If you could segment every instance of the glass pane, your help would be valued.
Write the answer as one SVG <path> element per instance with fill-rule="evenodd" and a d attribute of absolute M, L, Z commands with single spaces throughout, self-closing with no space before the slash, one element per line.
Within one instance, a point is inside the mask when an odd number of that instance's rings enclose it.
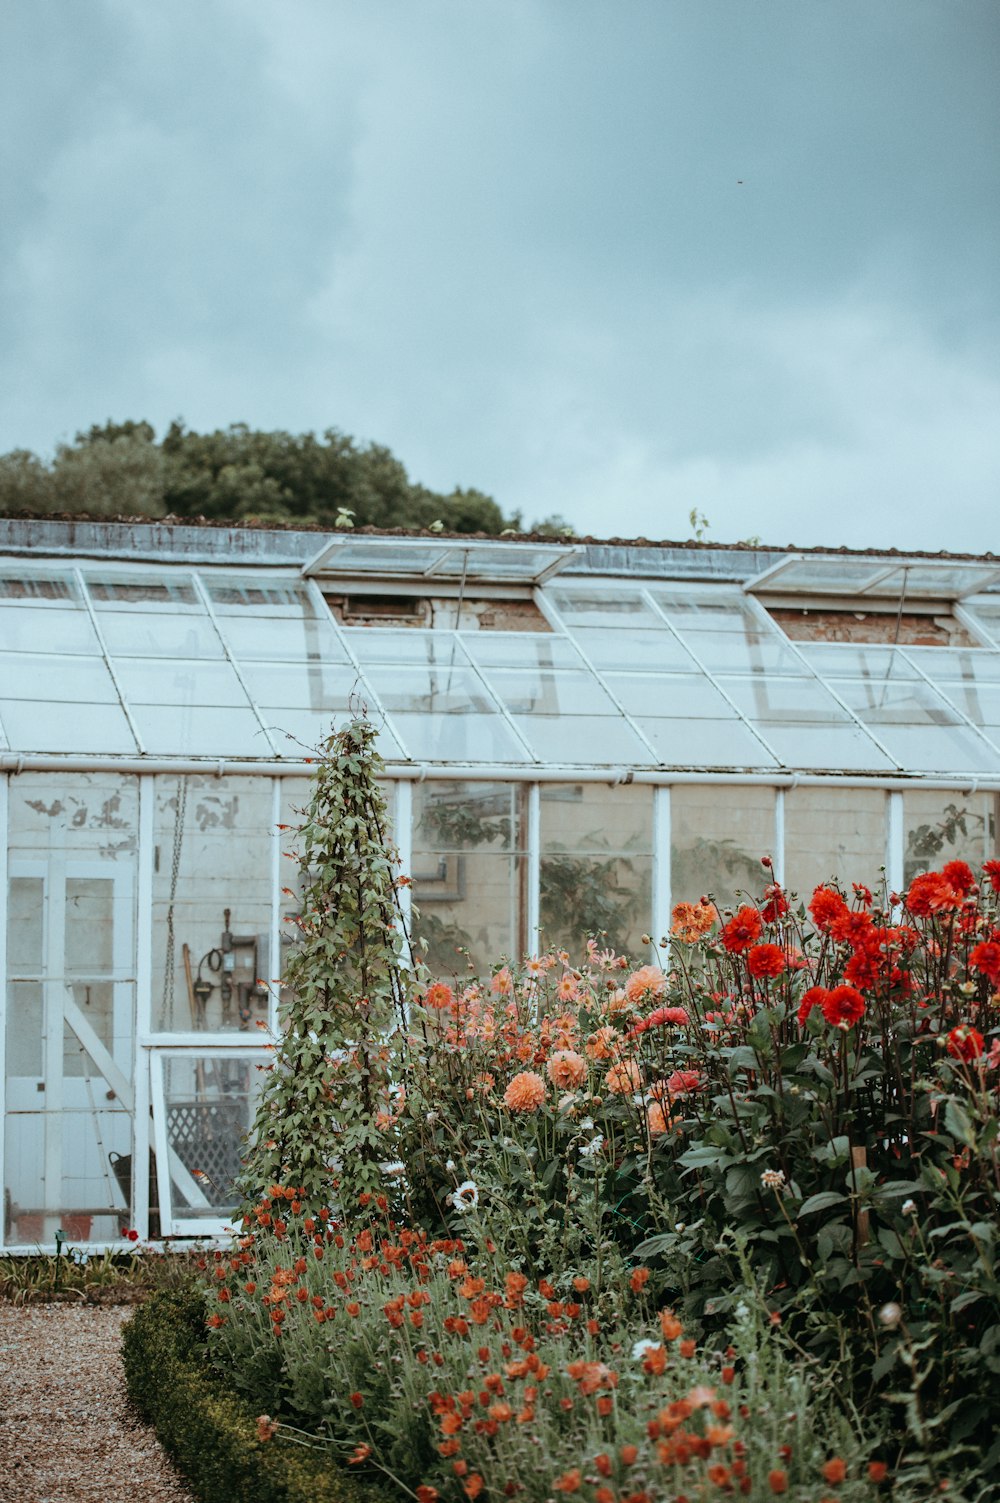
<path fill-rule="evenodd" d="M 523 670 L 491 669 L 487 675 L 489 686 L 509 711 L 519 714 L 537 712 L 543 715 L 588 716 L 620 716 L 620 710 L 591 673 L 565 670 Z"/>
<path fill-rule="evenodd" d="M 238 661 L 271 659 L 299 663 L 348 663 L 348 655 L 331 622 L 310 616 L 288 617 L 278 615 L 256 616 L 248 614 L 229 615 L 225 617 L 224 630 L 229 648 Z"/>
<path fill-rule="evenodd" d="M 994 598 L 963 602 L 964 608 L 968 610 L 974 620 L 993 641 L 1000 645 L 1000 600 Z"/>
<path fill-rule="evenodd" d="M 165 608 L 157 613 L 149 610 L 105 610 L 99 616 L 102 633 L 112 658 L 147 658 L 217 660 L 224 658 L 224 651 L 218 632 L 208 615 Z"/>
<path fill-rule="evenodd" d="M 91 604 L 97 612 L 137 605 L 141 608 L 158 607 L 173 611 L 179 608 L 192 608 L 199 612 L 203 610 L 189 575 L 172 571 L 168 575 L 161 571 L 107 571 L 84 569 L 83 574 Z"/>
<path fill-rule="evenodd" d="M 770 635 L 761 631 L 755 620 L 746 631 L 681 629 L 683 640 L 699 663 L 710 672 L 802 675 L 802 662 L 778 634 Z"/>
<path fill-rule="evenodd" d="M 513 632 L 478 631 L 460 633 L 461 644 L 478 664 L 484 666 L 544 668 L 580 668 L 584 665 L 576 649 L 567 639 L 551 634 L 521 634 Z"/>
<path fill-rule="evenodd" d="M 524 790 L 522 786 L 499 783 L 426 782 L 413 787 L 412 896 L 418 912 L 412 924 L 415 938 L 427 940 L 426 963 L 435 974 L 454 975 L 484 970 L 502 956 L 513 957 L 523 952 L 526 882 Z"/>
<path fill-rule="evenodd" d="M 886 861 L 887 823 L 887 796 L 883 791 L 852 788 L 819 787 L 790 789 L 785 794 L 785 885 L 807 901 L 816 886 L 835 878 L 850 894 L 852 882 L 864 883 L 874 890 L 881 884 L 881 871 Z"/>
<path fill-rule="evenodd" d="M 154 754 L 216 757 L 271 758 L 272 752 L 260 723 L 251 709 L 229 708 L 211 708 L 191 705 L 175 706 L 135 705 L 132 713 L 147 751 Z"/>
<path fill-rule="evenodd" d="M 761 730 L 785 767 L 807 771 L 845 772 L 850 771 L 888 771 L 897 765 L 862 729 L 851 721 L 842 724 L 826 725 L 813 722 L 799 725 L 789 723 L 761 725 Z"/>
<path fill-rule="evenodd" d="M 348 664 L 268 661 L 264 662 L 242 661 L 241 668 L 248 690 L 260 707 L 281 707 L 343 713 L 356 684 L 356 670 Z"/>
<path fill-rule="evenodd" d="M 986 648 L 977 648 L 964 650 L 939 647 L 915 647 L 906 649 L 906 657 L 933 681 L 965 681 L 971 684 L 1000 684 L 1000 653 Z"/>
<path fill-rule="evenodd" d="M 162 1069 L 171 1221 L 226 1221 L 240 1201 L 235 1183 L 242 1169 L 243 1139 L 251 1127 L 261 1079 L 261 1069 L 269 1057 L 261 1054 L 229 1056 L 190 1055 L 183 1057 L 162 1057 L 158 1063 Z"/>
<path fill-rule="evenodd" d="M 959 859 L 968 862 L 978 877 L 983 861 L 994 858 L 997 848 L 997 794 L 969 794 L 927 789 L 905 790 L 903 797 L 904 819 L 904 880 L 907 885 L 918 872 L 939 868 L 948 861 Z"/>
<path fill-rule="evenodd" d="M 736 717 L 731 705 L 706 675 L 696 671 L 683 675 L 640 673 L 606 673 L 605 680 L 628 714 L 661 718 L 693 719 Z"/>
<path fill-rule="evenodd" d="M 89 617 L 82 604 L 75 607 L 34 603 L 0 602 L 0 641 L 6 649 L 38 653 L 62 653 L 101 656 L 101 647 Z"/>
<path fill-rule="evenodd" d="M 540 789 L 541 834 L 540 915 L 543 947 L 566 948 L 576 961 L 584 957 L 586 940 L 594 936 L 618 951 L 638 955 L 643 950 L 642 937 L 651 925 L 653 788 L 633 785 L 610 787 L 600 784 L 547 784 Z"/>
<path fill-rule="evenodd" d="M 42 700 L 60 703 L 88 702 L 119 705 L 118 695 L 105 659 L 76 656 L 40 655 L 36 653 L 5 653 L 0 653 L 0 695 L 15 700 Z"/>
<path fill-rule="evenodd" d="M 14 1244 L 51 1243 L 59 1226 L 73 1242 L 112 1239 L 130 1222 L 127 1179 L 124 1191 L 114 1165 L 131 1152 L 135 953 L 135 856 L 138 807 L 137 780 L 110 774 L 24 774 L 10 779 L 10 875 L 8 921 L 7 1121 L 6 1188 L 9 1199 L 9 1238 Z"/>
<path fill-rule="evenodd" d="M 536 758 L 542 762 L 583 766 L 603 765 L 616 766 L 650 766 L 655 764 L 655 757 L 622 717 L 545 716 L 535 713 L 530 715 L 514 715 L 514 721 Z"/>
<path fill-rule="evenodd" d="M 315 614 L 312 598 L 307 587 L 299 580 L 287 577 L 250 575 L 241 577 L 229 573 L 218 575 L 203 573 L 200 578 L 216 614 L 228 617 L 251 613 L 258 616 L 266 613 L 268 617 L 283 616 L 294 618 Z"/>
<path fill-rule="evenodd" d="M 691 672 L 695 667 L 692 657 L 679 640 L 662 624 L 656 629 L 609 630 L 605 626 L 576 628 L 573 633 L 582 651 L 594 667 L 602 671 L 609 669 Z"/>
<path fill-rule="evenodd" d="M 0 718 L 12 750 L 22 752 L 136 754 L 136 742 L 120 704 L 116 703 L 55 704 L 40 700 L 20 700 L 0 699 Z"/>
<path fill-rule="evenodd" d="M 524 763 L 531 759 L 500 714 L 444 713 L 439 709 L 437 714 L 392 712 L 393 723 L 405 745 L 409 758 L 418 761 L 465 763 Z"/>
<path fill-rule="evenodd" d="M 721 907 L 734 906 L 745 893 L 756 899 L 769 879 L 760 858 L 775 855 L 775 796 L 773 788 L 700 785 L 674 785 L 670 790 L 671 857 L 671 902 L 697 902 L 701 896 L 711 895 Z"/>
<path fill-rule="evenodd" d="M 685 720 L 663 719 L 637 714 L 636 719 L 642 731 L 652 743 L 662 765 L 686 769 L 715 769 L 770 768 L 779 765 L 776 759 L 746 725 L 734 716 L 730 719 L 699 719 Z"/>
<path fill-rule="evenodd" d="M 223 660 L 218 662 L 150 659 L 137 658 L 117 664 L 118 677 L 130 708 L 143 705 L 166 706 L 231 706 L 247 708 L 247 697 L 231 664 Z"/>
<path fill-rule="evenodd" d="M 466 669 L 469 663 L 461 640 L 455 632 L 389 627 L 343 628 L 344 639 L 363 667 L 369 664 L 418 664 L 436 667 L 443 670 Z"/>
<path fill-rule="evenodd" d="M 162 1031 L 246 1031 L 268 1016 L 268 991 L 256 983 L 270 978 L 271 879 L 273 812 L 271 779 L 262 777 L 157 777 L 154 816 L 153 948 L 152 1026 Z"/>
<path fill-rule="evenodd" d="M 552 601 L 566 625 L 573 629 L 593 627 L 620 629 L 650 628 L 666 634 L 662 620 L 646 602 L 637 588 L 623 585 L 607 591 L 580 585 L 563 585 L 546 589 L 546 598 Z"/>

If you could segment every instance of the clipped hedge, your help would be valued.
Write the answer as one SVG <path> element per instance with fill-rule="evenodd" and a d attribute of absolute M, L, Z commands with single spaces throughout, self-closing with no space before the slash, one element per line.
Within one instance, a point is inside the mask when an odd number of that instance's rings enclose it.
<path fill-rule="evenodd" d="M 254 1413 L 205 1363 L 202 1341 L 203 1301 L 196 1289 L 185 1291 L 157 1293 L 138 1308 L 123 1330 L 123 1357 L 129 1395 L 141 1415 L 154 1426 L 159 1439 L 200 1503 L 387 1503 L 398 1497 L 340 1469 L 328 1454 L 278 1440 L 259 1441 Z"/>

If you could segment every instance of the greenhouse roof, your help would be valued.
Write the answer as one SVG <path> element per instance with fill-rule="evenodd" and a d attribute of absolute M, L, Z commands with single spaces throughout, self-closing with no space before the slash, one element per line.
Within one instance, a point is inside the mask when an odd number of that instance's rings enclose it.
<path fill-rule="evenodd" d="M 7 767 L 40 757 L 299 766 L 336 721 L 363 704 L 379 726 L 380 749 L 392 772 L 451 769 L 546 777 L 555 769 L 620 778 L 687 774 L 901 776 L 1000 780 L 1000 571 L 994 560 L 895 554 L 391 535 L 130 524 L 0 520 L 0 752 Z"/>

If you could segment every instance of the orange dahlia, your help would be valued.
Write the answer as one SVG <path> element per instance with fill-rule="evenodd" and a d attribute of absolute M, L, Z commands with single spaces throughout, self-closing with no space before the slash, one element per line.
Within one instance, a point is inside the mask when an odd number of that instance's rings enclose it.
<path fill-rule="evenodd" d="M 543 1078 L 535 1072 L 525 1071 L 513 1076 L 504 1093 L 504 1104 L 511 1110 L 527 1112 L 534 1112 L 543 1104 L 546 1094 L 546 1087 Z"/>
<path fill-rule="evenodd" d="M 572 1090 L 581 1085 L 586 1077 L 587 1067 L 584 1058 L 573 1050 L 561 1049 L 554 1051 L 547 1062 L 546 1071 L 551 1082 L 560 1090 Z"/>

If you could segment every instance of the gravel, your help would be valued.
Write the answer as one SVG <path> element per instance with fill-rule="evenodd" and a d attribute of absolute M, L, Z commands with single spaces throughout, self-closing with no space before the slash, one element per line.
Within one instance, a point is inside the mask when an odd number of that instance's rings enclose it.
<path fill-rule="evenodd" d="M 24 1306 L 0 1305 L 0 1503 L 137 1503 L 194 1503 L 150 1429 L 139 1421 L 128 1405 L 120 1352 L 122 1324 L 132 1312 L 129 1308 L 49 1304 Z"/>

